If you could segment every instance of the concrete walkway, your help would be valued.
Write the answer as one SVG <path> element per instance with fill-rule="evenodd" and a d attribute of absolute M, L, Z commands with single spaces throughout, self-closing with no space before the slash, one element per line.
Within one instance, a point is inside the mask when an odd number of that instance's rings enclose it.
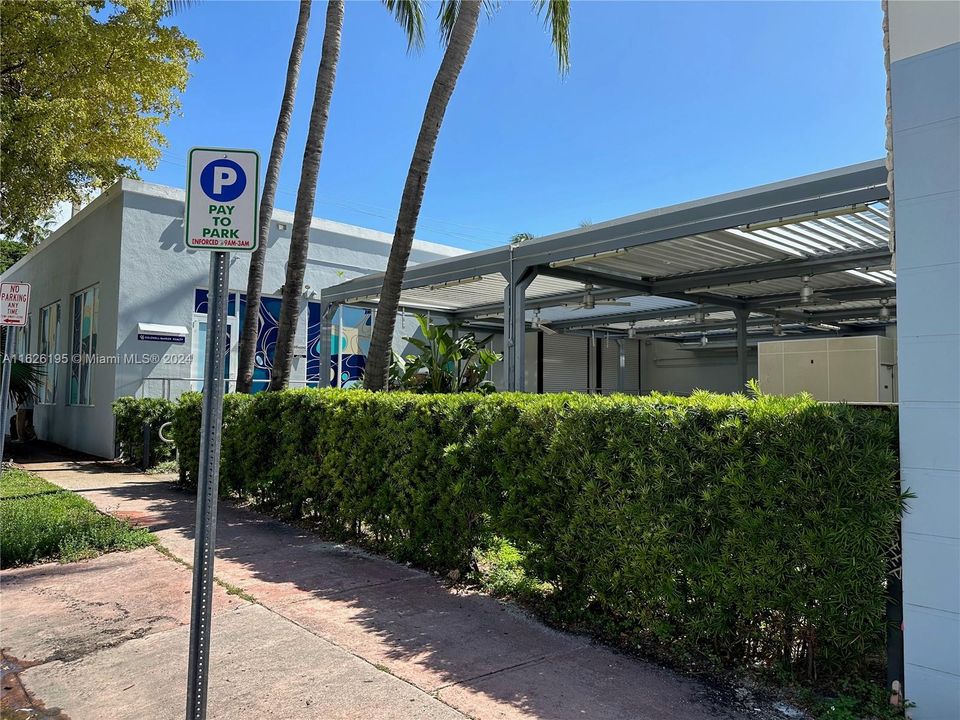
<path fill-rule="evenodd" d="M 345 546 L 320 541 L 317 536 L 224 502 L 219 511 L 216 576 L 255 598 L 256 604 L 216 589 L 210 717 L 363 719 L 447 718 L 584 720 L 699 720 L 740 717 L 716 704 L 713 689 L 574 636 L 553 631 L 509 606 L 479 594 L 447 590 L 435 577 Z M 64 566 L 48 565 L 2 572 L 2 643 L 5 653 L 33 666 L 19 674 L 27 691 L 51 708 L 60 707 L 72 720 L 183 717 L 190 570 L 152 548 Z M 168 478 L 131 473 L 113 465 L 45 455 L 22 465 L 54 483 L 79 492 L 105 511 L 151 528 L 176 559 L 193 562 L 194 496 L 171 485 Z"/>

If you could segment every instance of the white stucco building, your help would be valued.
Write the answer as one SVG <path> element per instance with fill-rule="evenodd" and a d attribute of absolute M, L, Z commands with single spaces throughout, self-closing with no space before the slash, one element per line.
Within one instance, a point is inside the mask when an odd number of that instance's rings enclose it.
<path fill-rule="evenodd" d="M 186 249 L 183 240 L 184 192 L 178 189 L 123 179 L 87 205 L 34 251 L 3 273 L 2 277 L 32 284 L 29 324 L 18 338 L 17 349 L 20 353 L 49 356 L 44 386 L 35 408 L 34 424 L 40 438 L 101 457 L 114 457 L 114 421 L 110 403 L 124 395 L 175 397 L 185 390 L 201 388 L 210 253 Z M 328 383 L 332 369 L 319 346 L 319 293 L 322 288 L 385 268 L 392 236 L 377 231 L 314 218 L 292 376 L 292 385 Z M 293 218 L 292 213 L 277 211 L 271 224 L 264 275 L 257 377 L 262 387 L 268 377 Z M 249 254 L 231 253 L 229 324 L 231 355 L 227 362 L 229 380 L 235 379 L 237 342 L 244 310 Z M 440 259 L 463 252 L 453 247 L 416 241 L 410 263 Z M 348 381 L 357 371 L 348 345 L 339 359 Z M 347 308 L 343 313 L 345 326 L 363 324 L 370 315 Z M 76 361 L 75 353 L 97 357 L 95 362 Z"/>

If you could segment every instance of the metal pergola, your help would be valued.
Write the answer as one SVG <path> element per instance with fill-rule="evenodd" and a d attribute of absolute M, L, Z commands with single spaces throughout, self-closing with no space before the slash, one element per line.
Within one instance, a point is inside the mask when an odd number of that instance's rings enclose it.
<path fill-rule="evenodd" d="M 615 337 L 654 337 L 678 341 L 727 335 L 735 340 L 742 379 L 746 382 L 748 337 L 843 330 L 860 331 L 895 320 L 895 276 L 888 241 L 889 199 L 885 161 L 879 160 L 659 209 L 540 238 L 414 266 L 407 270 L 401 296 L 402 309 L 426 312 L 480 327 L 502 327 L 508 388 L 524 389 L 524 343 L 514 341 L 530 329 L 569 333 L 598 332 Z M 321 291 L 326 323 L 339 305 L 376 308 L 383 275 L 373 273 Z"/>

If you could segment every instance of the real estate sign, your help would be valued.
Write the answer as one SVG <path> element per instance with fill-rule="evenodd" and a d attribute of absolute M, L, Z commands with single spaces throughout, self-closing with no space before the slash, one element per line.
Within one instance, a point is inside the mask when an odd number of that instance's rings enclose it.
<path fill-rule="evenodd" d="M 185 221 L 185 243 L 188 248 L 221 251 L 254 251 L 258 243 L 257 205 L 259 193 L 259 156 L 256 151 L 199 147 L 191 149 L 188 156 L 188 170 Z"/>
<path fill-rule="evenodd" d="M 0 325 L 11 326 L 25 326 L 27 322 L 29 309 L 30 285 L 26 283 L 4 282 L 0 285 Z"/>

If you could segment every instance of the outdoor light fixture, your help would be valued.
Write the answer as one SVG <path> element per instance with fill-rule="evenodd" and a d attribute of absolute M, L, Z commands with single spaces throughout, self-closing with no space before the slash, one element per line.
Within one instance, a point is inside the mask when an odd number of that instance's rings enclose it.
<path fill-rule="evenodd" d="M 779 337 L 785 335 L 781 320 L 779 319 L 775 319 L 772 326 L 772 331 L 774 336 Z"/>
<path fill-rule="evenodd" d="M 585 290 L 582 302 L 582 308 L 590 310 L 595 308 L 595 299 L 592 292 L 593 288 L 592 284 L 587 283 L 585 286 Z"/>
<path fill-rule="evenodd" d="M 695 324 L 700 325 L 704 323 L 707 316 L 708 315 L 704 312 L 702 304 L 698 305 L 698 306 L 694 316 Z"/>
<path fill-rule="evenodd" d="M 614 250 L 560 260 L 548 263 L 551 268 L 555 268 L 567 266 L 592 260 L 598 260 L 619 255 L 627 252 L 627 248 L 622 248 Z"/>
<path fill-rule="evenodd" d="M 628 327 L 627 337 L 633 340 L 636 336 L 636 321 L 631 321 Z"/>
<path fill-rule="evenodd" d="M 754 231 L 767 229 L 819 219 L 848 215 L 865 211 L 870 209 L 867 204 L 860 203 L 854 205 L 827 211 L 819 211 L 809 214 L 785 217 L 770 221 L 750 224 L 745 225 L 740 228 L 744 231 Z"/>
<path fill-rule="evenodd" d="M 881 298 L 880 303 L 881 307 L 878 316 L 881 321 L 888 321 L 892 315 L 888 306 L 888 302 L 889 302 L 887 298 Z"/>
<path fill-rule="evenodd" d="M 700 342 L 700 346 L 705 348 L 708 344 L 709 340 L 706 334 L 705 333 L 701 335 Z"/>
<path fill-rule="evenodd" d="M 810 281 L 810 275 L 806 275 L 801 278 L 803 284 L 800 290 L 799 299 L 800 305 L 812 304 L 814 292 L 811 286 L 809 285 Z"/>
<path fill-rule="evenodd" d="M 428 290 L 436 290 L 478 282 L 482 280 L 483 276 L 475 276 L 466 278 L 453 280 L 428 286 Z"/>

